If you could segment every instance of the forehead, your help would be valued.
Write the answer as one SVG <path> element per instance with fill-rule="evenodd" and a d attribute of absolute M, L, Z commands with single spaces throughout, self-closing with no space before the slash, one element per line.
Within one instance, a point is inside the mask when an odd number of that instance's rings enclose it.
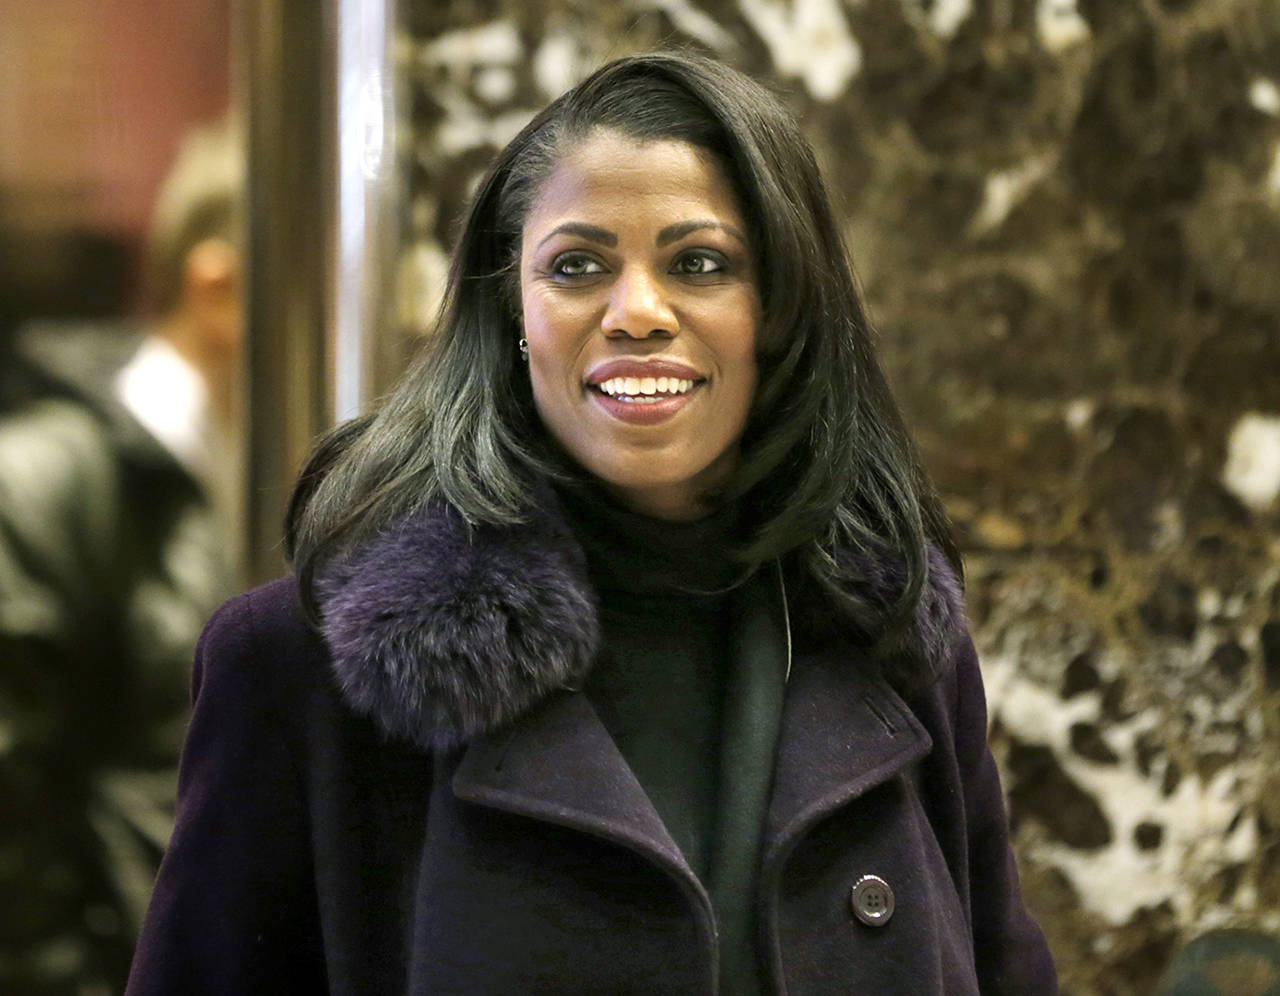
<path fill-rule="evenodd" d="M 711 153 L 690 144 L 674 140 L 637 140 L 614 131 L 598 130 L 560 156 L 554 168 L 535 194 L 525 224 L 526 230 L 553 226 L 567 220 L 641 224 L 649 222 L 661 225 L 694 217 L 742 226 L 742 211 L 732 186 Z"/>

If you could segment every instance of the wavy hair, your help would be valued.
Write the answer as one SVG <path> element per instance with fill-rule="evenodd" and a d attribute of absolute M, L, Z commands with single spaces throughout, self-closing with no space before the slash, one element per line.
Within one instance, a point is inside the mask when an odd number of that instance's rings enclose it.
<path fill-rule="evenodd" d="M 684 141 L 712 154 L 737 192 L 756 248 L 762 309 L 758 386 L 733 476 L 719 497 L 751 511 L 740 559 L 755 565 L 779 557 L 830 595 L 866 633 L 883 643 L 910 621 L 928 571 L 928 546 L 939 547 L 959 575 L 959 560 L 949 527 L 878 364 L 868 323 L 816 159 L 793 117 L 768 89 L 721 63 L 695 55 L 659 52 L 607 63 L 541 112 L 501 151 L 477 190 L 454 253 L 437 332 L 379 410 L 338 427 L 320 441 L 294 492 L 286 524 L 286 541 L 309 612 L 316 613 L 312 580 L 317 567 L 426 503 L 445 501 L 472 523 L 514 524 L 525 519 L 537 480 L 565 476 L 538 424 L 525 365 L 519 359 L 518 262 L 523 221 L 561 153 L 603 127 L 635 139 Z M 866 599 L 851 566 L 868 556 L 900 558 L 904 583 L 892 602 Z"/>

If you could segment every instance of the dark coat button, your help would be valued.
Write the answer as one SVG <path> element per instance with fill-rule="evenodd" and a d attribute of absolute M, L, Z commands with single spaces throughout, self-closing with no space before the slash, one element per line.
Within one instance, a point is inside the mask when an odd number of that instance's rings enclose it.
<path fill-rule="evenodd" d="M 877 927 L 885 925 L 893 915 L 894 907 L 894 894 L 888 883 L 877 875 L 863 875 L 852 888 L 851 897 L 851 908 L 857 919 L 865 925 Z"/>

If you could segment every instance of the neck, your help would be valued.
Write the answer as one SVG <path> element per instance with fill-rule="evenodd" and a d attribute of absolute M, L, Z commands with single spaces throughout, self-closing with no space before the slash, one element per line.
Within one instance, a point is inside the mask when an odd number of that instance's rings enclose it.
<path fill-rule="evenodd" d="M 708 593 L 732 588 L 748 571 L 748 566 L 736 560 L 733 553 L 738 541 L 737 509 L 723 506 L 691 522 L 652 517 L 618 501 L 616 497 L 598 483 L 577 487 L 564 487 L 558 492 L 570 526 L 582 544 L 588 560 L 589 570 L 597 590 L 668 594 L 673 592 Z"/>
<path fill-rule="evenodd" d="M 700 496 L 689 494 L 687 489 L 660 489 L 644 490 L 607 487 L 611 494 L 625 507 L 633 512 L 653 519 L 672 522 L 694 522 L 710 514 L 713 509 Z"/>

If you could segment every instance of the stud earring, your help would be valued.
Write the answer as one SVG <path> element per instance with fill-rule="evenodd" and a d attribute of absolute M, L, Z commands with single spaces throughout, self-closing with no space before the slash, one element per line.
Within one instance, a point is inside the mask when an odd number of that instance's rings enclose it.
<path fill-rule="evenodd" d="M 528 342 L 526 338 L 523 337 L 518 340 L 518 345 L 522 358 L 526 362 L 528 362 L 528 352 L 529 354 Z"/>

